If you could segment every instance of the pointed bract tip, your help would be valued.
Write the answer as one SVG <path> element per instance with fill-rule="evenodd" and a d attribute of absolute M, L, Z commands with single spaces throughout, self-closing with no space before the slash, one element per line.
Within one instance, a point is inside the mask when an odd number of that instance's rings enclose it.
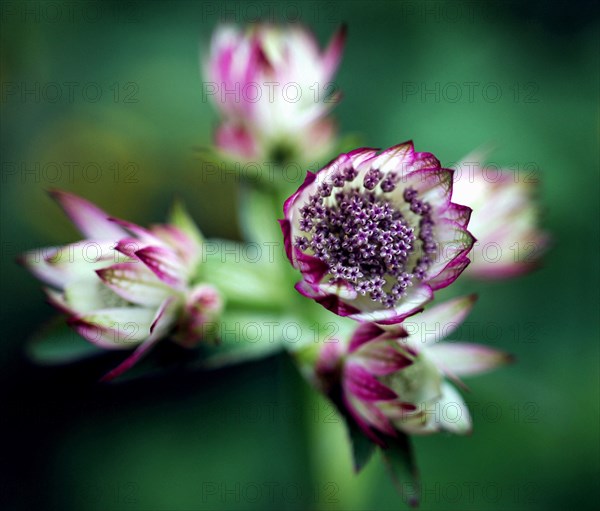
<path fill-rule="evenodd" d="M 479 295 L 475 293 L 474 293 L 467 295 L 466 298 L 469 302 L 469 303 L 473 304 L 477 302 L 479 298 Z"/>
<path fill-rule="evenodd" d="M 57 188 L 48 188 L 47 190 L 46 188 L 46 193 L 52 198 L 56 200 L 62 195 L 65 195 L 70 193 Z"/>

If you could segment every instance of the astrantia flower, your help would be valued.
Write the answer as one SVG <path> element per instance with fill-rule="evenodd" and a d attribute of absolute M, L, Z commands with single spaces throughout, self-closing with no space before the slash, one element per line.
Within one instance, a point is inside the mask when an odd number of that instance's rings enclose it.
<path fill-rule="evenodd" d="M 327 49 L 321 51 L 315 38 L 308 30 L 299 26 L 283 27 L 266 24 L 253 24 L 244 31 L 228 24 L 217 29 L 212 40 L 209 60 L 205 66 L 205 92 L 212 97 L 224 118 L 216 133 L 216 144 L 219 149 L 237 159 L 283 163 L 287 160 L 297 158 L 310 150 L 312 161 L 330 152 L 335 136 L 335 128 L 331 120 L 324 117 L 338 99 L 331 81 L 340 61 L 344 40 L 344 29 L 337 31 Z"/>
<path fill-rule="evenodd" d="M 65 192 L 51 193 L 86 239 L 66 246 L 33 250 L 22 256 L 22 262 L 36 277 L 51 287 L 45 289 L 50 302 L 69 316 L 68 324 L 84 338 L 102 348 L 111 349 L 127 349 L 137 346 L 136 350 L 119 366 L 108 374 L 107 378 L 115 377 L 131 367 L 143 354 L 159 340 L 171 334 L 183 345 L 190 346 L 200 341 L 205 333 L 202 325 L 218 316 L 223 305 L 218 292 L 214 287 L 200 283 L 193 283 L 202 248 L 202 238 L 194 225 L 181 208 L 174 211 L 174 224 L 152 226 L 149 230 L 119 219 L 110 218 L 108 214 L 86 200 Z"/>
<path fill-rule="evenodd" d="M 333 397 L 336 392 L 342 394 L 336 399 L 367 436 L 377 443 L 385 445 L 386 437 L 395 437 L 399 431 L 410 434 L 428 434 L 443 430 L 458 434 L 468 433 L 471 429 L 471 419 L 466 405 L 460 394 L 448 379 L 461 383 L 458 377 L 478 374 L 510 361 L 509 355 L 481 345 L 439 341 L 460 325 L 472 307 L 475 297 L 464 297 L 440 304 L 411 319 L 409 324 L 384 326 L 364 322 L 354 332 L 349 340 L 324 345 L 314 371 L 315 382 Z"/>
<path fill-rule="evenodd" d="M 392 147 L 378 154 L 376 149 L 363 148 L 340 156 L 316 174 L 308 173 L 304 183 L 284 204 L 284 219 L 280 221 L 287 254 L 294 267 L 301 271 L 302 279 L 295 287 L 300 293 L 315 300 L 337 314 L 358 320 L 396 323 L 417 312 L 433 297 L 433 292 L 452 283 L 470 262 L 466 256 L 474 241 L 467 229 L 471 209 L 452 202 L 452 171 L 441 167 L 440 163 L 432 154 L 414 152 L 412 141 Z"/>
<path fill-rule="evenodd" d="M 469 206 L 474 210 L 468 227 L 478 240 L 470 255 L 472 261 L 467 273 L 475 277 L 484 278 L 505 278 L 520 275 L 537 267 L 539 257 L 545 250 L 549 237 L 538 228 L 539 213 L 534 197 L 538 183 L 526 176 L 520 176 L 511 171 L 485 168 L 482 164 L 482 154 L 473 154 L 463 160 L 454 175 L 454 200 Z"/>

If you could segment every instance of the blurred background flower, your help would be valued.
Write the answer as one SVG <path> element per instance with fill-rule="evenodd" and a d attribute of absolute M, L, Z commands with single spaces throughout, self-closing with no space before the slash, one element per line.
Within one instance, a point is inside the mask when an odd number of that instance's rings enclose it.
<path fill-rule="evenodd" d="M 345 36 L 345 28 L 339 28 L 324 51 L 309 29 L 298 25 L 278 25 L 262 23 L 239 28 L 229 24 L 217 27 L 212 38 L 210 53 L 204 65 L 203 97 L 210 97 L 224 118 L 215 132 L 215 143 L 217 148 L 232 159 L 256 162 L 271 162 L 280 165 L 290 161 L 308 162 L 318 160 L 332 151 L 336 136 L 336 128 L 332 119 L 325 117 L 341 96 L 333 80 L 341 59 Z"/>
<path fill-rule="evenodd" d="M 467 156 L 457 166 L 454 173 L 453 190 L 453 198 L 457 203 L 469 206 L 473 211 L 469 226 L 477 241 L 469 255 L 471 262 L 467 269 L 467 275 L 480 278 L 499 279 L 519 276 L 540 266 L 540 259 L 548 244 L 548 235 L 542 231 L 539 225 L 540 218 L 537 189 L 540 183 L 540 177 L 533 175 L 520 175 L 510 170 L 485 166 L 485 154 L 480 151 Z"/>
<path fill-rule="evenodd" d="M 362 146 L 388 147 L 400 140 L 416 139 L 448 167 L 490 140 L 498 146 L 486 164 L 513 170 L 519 178 L 539 177 L 539 199 L 545 210 L 542 229 L 553 234 L 553 247 L 544 258 L 544 269 L 507 282 L 457 283 L 481 295 L 477 307 L 453 338 L 489 345 L 515 354 L 520 363 L 472 381 L 473 392 L 465 395 L 475 428 L 472 438 L 434 436 L 415 439 L 425 492 L 423 509 L 593 509 L 598 477 L 598 348 L 597 300 L 598 192 L 598 125 L 597 6 L 595 2 L 550 3 L 537 0 L 528 3 L 492 2 L 229 2 L 3 2 L 1 55 L 2 249 L 2 372 L 8 410 L 3 458 L 3 498 L 8 509 L 282 509 L 396 509 L 401 504 L 380 463 L 372 462 L 355 478 L 343 424 L 324 399 L 307 387 L 289 360 L 281 356 L 208 374 L 172 372 L 111 387 L 95 385 L 108 363 L 117 364 L 122 354 L 61 369 L 33 365 L 23 353 L 25 340 L 56 312 L 39 299 L 39 284 L 13 262 L 25 250 L 75 239 L 75 232 L 44 193 L 49 188 L 64 188 L 105 206 L 113 215 L 146 223 L 164 217 L 175 194 L 179 194 L 206 237 L 239 238 L 237 174 L 252 171 L 245 161 L 237 172 L 199 160 L 195 146 L 209 146 L 219 118 L 209 98 L 203 98 L 198 55 L 207 55 L 213 30 L 225 21 L 241 27 L 254 20 L 300 21 L 314 32 L 323 49 L 342 22 L 349 26 L 343 61 L 334 80 L 345 95 L 334 111 L 340 132 L 362 133 Z M 335 327 L 323 319 L 308 332 L 331 336 Z"/>

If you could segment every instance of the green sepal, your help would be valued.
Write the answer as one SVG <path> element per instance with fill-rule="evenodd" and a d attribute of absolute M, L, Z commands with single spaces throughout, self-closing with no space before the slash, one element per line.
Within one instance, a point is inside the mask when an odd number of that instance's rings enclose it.
<path fill-rule="evenodd" d="M 351 444 L 353 464 L 355 473 L 359 473 L 364 468 L 372 456 L 376 446 L 360 429 L 352 418 L 346 415 L 345 420 L 347 426 L 349 439 Z"/>
<path fill-rule="evenodd" d="M 174 201 L 169 212 L 168 218 L 168 222 L 178 228 L 191 238 L 193 242 L 199 246 L 201 246 L 204 241 L 204 237 L 194 221 L 185 207 L 182 201 L 178 199 Z"/>
<path fill-rule="evenodd" d="M 413 508 L 419 505 L 421 492 L 419 475 L 414 454 L 409 436 L 401 432 L 397 432 L 396 438 L 385 436 L 385 447 L 381 447 L 382 457 L 396 489 L 404 501 Z"/>
<path fill-rule="evenodd" d="M 26 342 L 26 353 L 33 362 L 44 365 L 54 365 L 67 364 L 99 355 L 106 352 L 86 340 L 80 336 L 65 323 L 64 317 L 56 317 L 45 325 Z"/>

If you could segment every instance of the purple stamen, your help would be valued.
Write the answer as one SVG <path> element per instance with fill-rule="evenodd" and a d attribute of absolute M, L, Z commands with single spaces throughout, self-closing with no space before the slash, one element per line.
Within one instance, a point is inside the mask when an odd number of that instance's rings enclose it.
<path fill-rule="evenodd" d="M 377 185 L 384 175 L 377 169 L 370 169 L 366 174 L 364 179 L 363 186 L 368 190 L 373 190 Z"/>
<path fill-rule="evenodd" d="M 328 183 L 321 184 L 317 195 L 310 197 L 309 203 L 300 208 L 300 229 L 306 232 L 307 236 L 296 236 L 295 245 L 301 251 L 310 251 L 329 266 L 330 282 L 335 283 L 342 281 L 351 286 L 360 294 L 391 308 L 404 296 L 414 280 L 423 280 L 432 262 L 430 255 L 437 249 L 431 215 L 431 206 L 418 198 L 416 190 L 409 188 L 404 190 L 403 197 L 408 204 L 411 212 L 418 216 L 416 221 L 411 214 L 408 220 L 384 195 L 395 190 L 397 183 L 397 175 L 389 173 L 385 176 L 378 169 L 370 169 L 365 176 L 362 187 L 348 188 L 347 182 L 352 181 L 358 174 L 355 169 L 346 169 L 333 175 Z M 409 261 L 420 241 L 421 245 L 420 255 L 414 268 L 409 268 Z M 382 195 L 372 191 L 381 181 Z"/>

